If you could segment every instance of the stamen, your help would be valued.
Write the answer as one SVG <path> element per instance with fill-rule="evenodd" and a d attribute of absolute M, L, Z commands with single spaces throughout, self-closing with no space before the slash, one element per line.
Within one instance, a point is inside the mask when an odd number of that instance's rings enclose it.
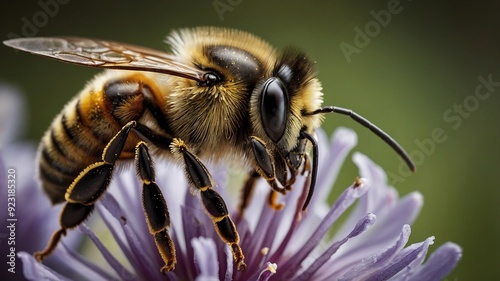
<path fill-rule="evenodd" d="M 274 274 L 276 273 L 277 265 L 276 263 L 270 263 L 267 268 L 270 272 Z"/>
<path fill-rule="evenodd" d="M 269 248 L 267 247 L 263 247 L 265 248 L 262 248 L 260 252 L 261 252 L 262 256 L 266 256 L 269 252 Z"/>
<path fill-rule="evenodd" d="M 361 178 L 361 179 L 358 177 L 356 177 L 354 182 L 353 187 L 354 188 L 360 187 L 364 182 L 364 179 Z"/>

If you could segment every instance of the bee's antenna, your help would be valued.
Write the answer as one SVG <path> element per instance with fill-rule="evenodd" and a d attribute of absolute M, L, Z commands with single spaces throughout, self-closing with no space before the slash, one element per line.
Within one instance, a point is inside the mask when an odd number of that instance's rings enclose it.
<path fill-rule="evenodd" d="M 313 111 L 304 113 L 304 115 L 312 115 L 326 113 L 331 113 L 331 112 L 349 116 L 354 120 L 369 129 L 384 141 L 396 151 L 403 159 L 409 168 L 412 172 L 416 171 L 416 167 L 407 152 L 388 134 L 365 118 L 353 111 L 352 110 L 339 107 L 328 106 Z"/>

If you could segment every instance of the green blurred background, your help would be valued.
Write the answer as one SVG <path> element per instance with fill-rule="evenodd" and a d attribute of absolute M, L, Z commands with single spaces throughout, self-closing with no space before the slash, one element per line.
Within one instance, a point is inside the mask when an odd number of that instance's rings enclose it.
<path fill-rule="evenodd" d="M 410 176 L 398 172 L 400 160 L 391 149 L 369 132 L 346 117 L 329 115 L 323 127 L 330 133 L 339 125 L 354 128 L 359 136 L 359 144 L 355 149 L 366 154 L 392 174 L 401 176 L 395 184 L 401 196 L 417 189 L 424 195 L 425 203 L 422 212 L 413 227 L 412 242 L 420 241 L 431 235 L 437 236 L 432 251 L 448 240 L 463 246 L 464 254 L 458 267 L 446 280 L 489 280 L 500 277 L 500 193 L 495 177 L 500 174 L 499 124 L 500 87 L 495 84 L 489 97 L 479 100 L 475 96 L 479 76 L 500 82 L 500 1 L 464 2 L 449 4 L 426 1 L 269 1 L 232 0 L 206 1 L 80 1 L 60 0 L 57 11 L 48 16 L 40 4 L 53 1 L 39 1 L 1 1 L 0 32 L 1 39 L 7 39 L 9 33 L 40 36 L 73 35 L 117 40 L 164 50 L 163 38 L 170 30 L 181 27 L 211 25 L 238 28 L 254 33 L 279 48 L 292 44 L 306 51 L 316 61 L 326 98 L 325 104 L 351 108 L 385 129 L 416 157 L 418 172 Z M 24 138 L 37 141 L 62 106 L 99 70 L 70 65 L 23 53 L 18 53 L 0 45 L 0 82 L 16 85 L 26 94 L 29 109 L 28 126 Z M 357 174 L 355 166 L 349 161 L 342 171 L 336 190 L 340 190 L 349 185 Z M 388 9 L 394 12 L 383 25 L 375 24 L 373 13 Z M 355 41 L 356 27 L 363 31 L 368 26 L 369 42 Z M 436 130 L 443 134 L 432 150 L 427 139 L 431 139 Z M 340 48 L 341 44 L 358 48 L 347 58 Z M 464 113 L 454 112 L 465 102 Z M 417 146 L 419 142 L 428 144 L 427 150 Z M 27 22 L 34 24 L 35 29 L 26 29 Z M 484 86 L 479 93 L 488 93 Z"/>

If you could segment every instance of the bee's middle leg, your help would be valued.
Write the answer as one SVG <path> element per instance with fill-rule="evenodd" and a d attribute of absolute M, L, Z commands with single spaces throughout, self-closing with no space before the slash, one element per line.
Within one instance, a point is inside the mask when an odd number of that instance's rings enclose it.
<path fill-rule="evenodd" d="M 150 232 L 154 237 L 157 248 L 165 264 L 161 269 L 162 272 L 174 270 L 176 264 L 175 247 L 173 242 L 169 235 L 167 228 L 170 226 L 170 219 L 168 209 L 162 193 L 155 181 L 155 174 L 153 164 L 146 143 L 141 141 L 136 145 L 136 164 L 137 172 L 143 182 L 142 196 L 143 210 L 144 210 L 148 226 Z"/>
<path fill-rule="evenodd" d="M 201 200 L 206 213 L 212 220 L 216 231 L 223 242 L 227 243 L 231 247 L 236 265 L 238 270 L 244 270 L 246 266 L 244 262 L 244 256 L 242 250 L 239 245 L 239 235 L 233 222 L 230 217 L 225 203 L 222 197 L 212 188 L 215 184 L 207 169 L 199 159 L 195 155 L 190 152 L 185 144 L 182 140 L 174 138 L 170 146 L 173 154 L 182 160 L 187 177 L 192 186 L 201 191 Z"/>

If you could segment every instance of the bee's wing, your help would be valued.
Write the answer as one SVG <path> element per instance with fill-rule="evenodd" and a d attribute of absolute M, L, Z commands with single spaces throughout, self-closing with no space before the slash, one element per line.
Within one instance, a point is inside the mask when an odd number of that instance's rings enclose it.
<path fill-rule="evenodd" d="M 3 41 L 4 44 L 13 48 L 31 53 L 49 57 L 66 62 L 92 67 L 146 71 L 163 73 L 183 77 L 199 81 L 204 81 L 203 76 L 205 72 L 186 65 L 176 61 L 172 55 L 148 48 L 117 42 L 84 38 L 72 37 L 36 37 L 34 38 L 20 38 Z"/>

